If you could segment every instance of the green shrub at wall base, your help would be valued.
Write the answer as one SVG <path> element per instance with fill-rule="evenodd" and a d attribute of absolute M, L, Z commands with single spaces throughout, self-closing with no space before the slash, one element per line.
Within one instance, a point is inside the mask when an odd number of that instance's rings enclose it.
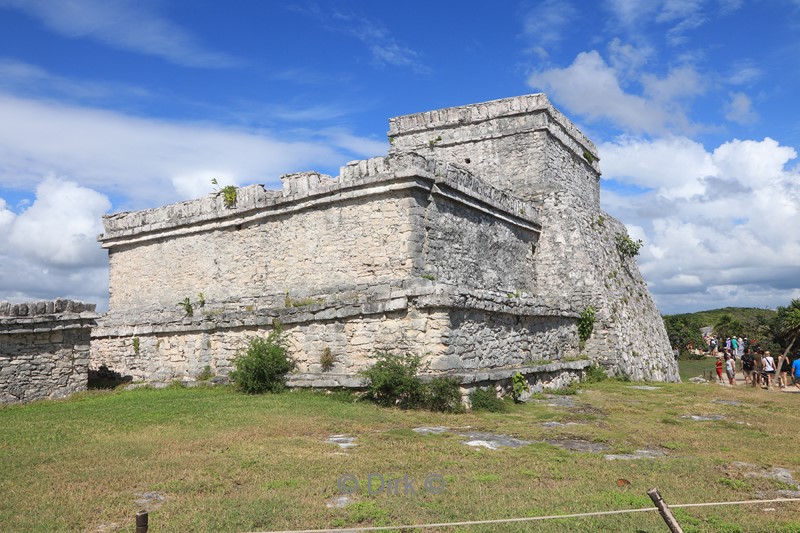
<path fill-rule="evenodd" d="M 529 390 L 527 379 L 519 372 L 516 372 L 512 377 L 512 395 L 515 402 L 520 402 L 522 398 L 523 394 Z"/>
<path fill-rule="evenodd" d="M 429 410 L 436 412 L 463 412 L 464 408 L 461 402 L 461 395 L 459 382 L 453 378 L 441 377 L 435 377 L 427 385 L 427 396 L 426 403 Z"/>
<path fill-rule="evenodd" d="M 508 410 L 507 404 L 500 398 L 498 398 L 494 391 L 490 389 L 479 388 L 470 393 L 470 400 L 472 411 L 504 412 Z"/>
<path fill-rule="evenodd" d="M 281 328 L 275 328 L 266 339 L 252 339 L 246 352 L 238 356 L 234 362 L 235 369 L 230 373 L 230 377 L 241 391 L 250 394 L 257 394 L 267 392 L 281 392 L 285 387 L 285 376 L 294 366 L 287 354 L 287 340 L 282 336 Z"/>
<path fill-rule="evenodd" d="M 399 407 L 405 409 L 411 409 L 424 407 L 426 402 L 426 387 L 416 375 L 421 366 L 421 357 L 410 354 L 399 355 L 387 352 L 377 353 L 377 361 L 370 367 L 360 372 L 361 377 L 365 378 L 367 390 L 364 398 L 380 405 L 388 407 Z"/>
<path fill-rule="evenodd" d="M 596 383 L 608 380 L 609 379 L 608 375 L 604 369 L 595 364 L 585 369 L 584 383 Z"/>
<path fill-rule="evenodd" d="M 379 352 L 377 356 L 377 362 L 359 373 L 365 380 L 367 391 L 363 398 L 385 407 L 398 407 L 404 409 L 427 409 L 439 412 L 463 412 L 459 382 L 454 379 L 441 377 L 434 378 L 428 383 L 423 383 L 417 374 L 422 367 L 421 357 L 410 354 L 399 355 L 387 352 Z"/>

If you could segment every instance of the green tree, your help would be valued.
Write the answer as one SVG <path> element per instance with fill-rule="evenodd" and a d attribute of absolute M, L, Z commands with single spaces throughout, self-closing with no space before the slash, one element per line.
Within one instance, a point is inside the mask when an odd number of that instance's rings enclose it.
<path fill-rule="evenodd" d="M 714 325 L 714 330 L 723 340 L 730 337 L 743 335 L 742 334 L 744 327 L 740 321 L 733 318 L 731 314 L 727 313 L 720 317 Z"/>
<path fill-rule="evenodd" d="M 784 343 L 788 343 L 778 362 L 778 370 L 783 360 L 787 357 L 797 340 L 800 339 L 800 299 L 793 299 L 790 305 L 785 307 L 779 306 L 777 310 L 777 314 L 775 318 L 775 330 L 777 334 Z"/>
<path fill-rule="evenodd" d="M 673 315 L 663 317 L 664 324 L 670 341 L 671 346 L 678 348 L 682 353 L 693 348 L 705 350 L 706 345 L 700 330 L 702 326 L 699 319 L 695 317 L 683 315 Z"/>

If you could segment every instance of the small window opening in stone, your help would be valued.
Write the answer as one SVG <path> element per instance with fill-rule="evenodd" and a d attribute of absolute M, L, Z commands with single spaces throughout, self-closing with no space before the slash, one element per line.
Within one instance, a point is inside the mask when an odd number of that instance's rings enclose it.
<path fill-rule="evenodd" d="M 465 163 L 469 164 L 471 163 L 471 159 L 469 158 L 465 158 Z"/>
<path fill-rule="evenodd" d="M 239 231 L 240 230 L 242 229 L 242 225 L 241 224 L 237 224 L 236 226 L 235 224 L 235 230 Z"/>

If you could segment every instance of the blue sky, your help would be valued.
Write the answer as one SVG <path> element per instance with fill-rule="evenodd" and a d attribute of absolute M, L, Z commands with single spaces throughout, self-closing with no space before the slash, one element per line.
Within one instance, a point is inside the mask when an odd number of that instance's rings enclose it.
<path fill-rule="evenodd" d="M 104 213 L 157 206 L 207 194 L 215 177 L 223 184 L 263 183 L 277 188 L 282 173 L 314 169 L 334 175 L 347 161 L 385 154 L 388 117 L 541 91 L 600 148 L 603 208 L 626 224 L 631 235 L 646 242 L 638 263 L 662 312 L 672 313 L 728 306 L 775 307 L 800 296 L 800 116 L 796 99 L 800 85 L 800 0 L 505 1 L 307 2 L 233 2 L 145 0 L 0 0 L 0 300 L 24 301 L 65 296 L 108 305 L 107 258 L 95 240 Z"/>

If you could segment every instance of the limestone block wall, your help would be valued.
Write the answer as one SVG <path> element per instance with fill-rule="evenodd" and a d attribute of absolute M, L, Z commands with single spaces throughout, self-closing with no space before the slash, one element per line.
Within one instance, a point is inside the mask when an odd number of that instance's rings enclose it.
<path fill-rule="evenodd" d="M 107 216 L 101 241 L 110 253 L 111 308 L 93 332 L 92 362 L 144 381 L 195 377 L 207 366 L 223 376 L 231 370 L 233 359 L 254 336 L 266 335 L 276 318 L 285 326 L 299 374 L 326 380 L 333 374 L 350 381 L 371 362 L 376 351 L 388 350 L 424 355 L 434 371 L 489 368 L 577 356 L 576 312 L 560 305 L 542 306 L 530 294 L 535 281 L 534 255 L 540 227 L 534 207 L 477 178 L 463 166 L 427 160 L 417 154 L 403 154 L 348 164 L 337 180 L 314 173 L 285 175 L 283 191 L 277 193 L 255 186 L 242 189 L 233 208 L 222 206 L 216 195 L 153 210 Z M 328 348 L 338 360 L 333 370 L 320 378 L 319 356 Z M 192 305 L 191 314 L 179 303 L 187 297 Z"/>
<path fill-rule="evenodd" d="M 241 190 L 237 208 L 225 209 L 216 196 L 141 212 L 120 214 L 104 218 L 106 232 L 99 238 L 110 254 L 110 316 L 120 312 L 168 315 L 178 311 L 177 303 L 187 298 L 196 303 L 201 293 L 205 302 L 247 306 L 276 307 L 288 300 L 299 301 L 309 298 L 324 298 L 362 284 L 383 284 L 426 275 L 478 287 L 525 287 L 533 272 L 531 254 L 540 229 L 533 208 L 478 180 L 467 171 L 451 165 L 436 165 L 414 154 L 401 157 L 379 158 L 344 168 L 339 180 L 320 180 L 316 188 L 309 188 L 307 174 L 291 175 L 304 183 L 300 189 L 284 181 L 284 196 L 255 185 Z M 474 239 L 467 245 L 458 241 L 465 238 Z"/>
<path fill-rule="evenodd" d="M 16 403 L 48 398 L 61 398 L 87 387 L 90 352 L 90 332 L 98 316 L 94 311 L 96 305 L 60 299 L 55 301 L 14 304 L 0 301 L 0 403 Z"/>
<path fill-rule="evenodd" d="M 429 373 L 483 373 L 488 369 L 552 363 L 577 358 L 577 314 L 564 309 L 544 307 L 529 299 L 508 297 L 481 291 L 459 291 L 452 286 L 423 279 L 391 287 L 386 298 L 355 299 L 326 302 L 291 308 L 279 308 L 237 312 L 203 313 L 167 324 L 96 328 L 92 344 L 92 366 L 105 365 L 136 380 L 168 380 L 194 378 L 208 365 L 216 375 L 225 375 L 232 370 L 234 357 L 245 349 L 252 338 L 266 336 L 278 319 L 289 342 L 291 356 L 297 365 L 292 379 L 301 383 L 314 382 L 319 386 L 359 386 L 358 372 L 372 364 L 377 351 L 418 354 L 429 364 Z M 324 371 L 319 359 L 327 348 L 335 358 L 333 368 Z"/>
<path fill-rule="evenodd" d="M 624 226 L 599 209 L 599 157 L 592 143 L 541 94 L 390 118 L 390 155 L 347 164 L 336 179 L 312 171 L 284 176 L 282 191 L 269 191 L 258 185 L 239 189 L 236 205 L 226 206 L 220 195 L 144 211 L 106 216 L 100 241 L 110 255 L 110 309 L 93 335 L 92 361 L 143 379 L 199 373 L 206 364 L 224 374 L 250 336 L 266 333 L 275 317 L 285 322 L 298 364 L 297 382 L 328 383 L 331 375 L 320 377 L 318 357 L 326 347 L 337 355 L 337 374 L 349 380 L 377 349 L 407 350 L 427 356 L 433 372 L 496 370 L 505 372 L 531 361 L 554 361 L 557 365 L 580 354 L 575 328 L 580 311 L 590 304 L 598 311 L 595 332 L 584 347 L 584 354 L 614 372 L 638 379 L 679 380 L 662 321 L 633 260 L 619 255 L 615 240 Z M 424 293 L 421 283 L 433 286 L 434 294 Z M 188 298 L 191 310 L 177 305 Z"/>
<path fill-rule="evenodd" d="M 411 218 L 418 206 L 417 199 L 411 195 L 387 192 L 367 198 L 345 198 L 338 202 L 276 216 L 268 221 L 247 222 L 223 228 L 113 247 L 110 253 L 110 309 L 159 306 L 174 307 L 187 296 L 194 302 L 200 292 L 208 302 L 236 299 L 247 300 L 269 295 L 272 306 L 284 301 L 286 293 L 299 299 L 322 287 L 368 282 L 385 282 L 410 277 L 414 262 L 408 248 L 415 242 L 411 235 L 415 230 Z"/>
<path fill-rule="evenodd" d="M 579 311 L 591 305 L 597 310 L 598 323 L 594 335 L 586 345 L 584 352 L 612 372 L 638 379 L 678 381 L 678 371 L 660 315 L 633 259 L 620 257 L 616 247 L 615 235 L 626 234 L 624 226 L 599 208 L 599 158 L 595 147 L 569 120 L 551 106 L 545 95 L 538 94 L 428 112 L 390 119 L 391 154 L 412 150 L 438 159 L 465 166 L 487 181 L 519 198 L 529 201 L 538 211 L 543 226 L 532 261 L 534 274 L 524 289 L 551 304 L 562 304 Z"/>
<path fill-rule="evenodd" d="M 390 153 L 415 152 L 425 156 L 465 166 L 482 179 L 503 190 L 511 192 L 518 198 L 530 201 L 542 192 L 564 188 L 599 206 L 598 156 L 594 144 L 579 131 L 565 116 L 555 109 L 544 94 L 535 94 L 390 118 L 389 136 L 391 143 Z M 563 167 L 573 163 L 595 171 L 595 176 L 585 173 L 562 173 Z M 554 154 L 563 161 L 553 162 Z"/>

